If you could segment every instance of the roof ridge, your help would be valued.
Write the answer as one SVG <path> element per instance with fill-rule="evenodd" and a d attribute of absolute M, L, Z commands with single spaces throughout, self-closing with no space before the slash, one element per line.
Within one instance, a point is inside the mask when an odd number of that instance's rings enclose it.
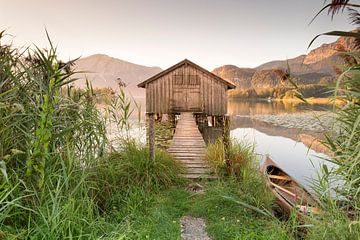
<path fill-rule="evenodd" d="M 230 89 L 234 89 L 236 86 L 231 82 L 222 78 L 211 72 L 205 69 L 191 61 L 186 58 L 185 59 L 170 67 L 157 74 L 138 84 L 137 86 L 140 87 L 144 88 L 146 84 L 155 80 L 159 78 L 177 68 L 181 66 L 186 63 L 187 63 L 198 69 L 227 84 L 228 88 Z"/>

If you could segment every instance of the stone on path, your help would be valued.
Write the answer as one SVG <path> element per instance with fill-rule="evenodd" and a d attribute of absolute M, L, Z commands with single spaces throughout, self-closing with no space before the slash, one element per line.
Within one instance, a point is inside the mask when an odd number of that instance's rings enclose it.
<path fill-rule="evenodd" d="M 206 225 L 204 219 L 200 218 L 196 218 L 189 216 L 184 216 L 180 219 L 181 229 L 181 240 L 211 240 L 211 238 L 207 235 L 206 230 Z"/>

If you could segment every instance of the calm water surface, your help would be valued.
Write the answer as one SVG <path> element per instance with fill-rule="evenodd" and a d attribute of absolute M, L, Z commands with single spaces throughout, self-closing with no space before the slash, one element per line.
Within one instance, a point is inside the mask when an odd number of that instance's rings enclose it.
<path fill-rule="evenodd" d="M 291 113 L 295 113 L 311 111 L 328 111 L 332 109 L 331 105 L 317 104 L 312 105 L 303 103 L 297 103 L 277 101 L 269 101 L 265 99 L 253 100 L 231 98 L 228 102 L 228 113 L 231 115 L 245 115 L 268 114 L 276 114 Z"/>
<path fill-rule="evenodd" d="M 231 136 L 236 139 L 245 140 L 250 143 L 254 143 L 255 151 L 263 156 L 268 155 L 274 161 L 284 170 L 301 184 L 310 189 L 309 179 L 317 178 L 317 174 L 320 164 L 324 162 L 321 158 L 327 157 L 324 154 L 318 153 L 310 149 L 301 142 L 298 141 L 299 134 L 306 134 L 318 137 L 322 135 L 322 132 L 315 128 L 309 128 L 305 130 L 301 126 L 311 126 L 318 121 L 313 119 L 314 113 L 328 113 L 332 106 L 326 105 L 315 105 L 287 103 L 263 100 L 251 101 L 247 100 L 229 99 L 228 106 L 228 112 L 231 118 Z M 144 143 L 146 142 L 145 127 L 131 129 L 131 134 Z M 137 101 L 143 106 L 141 110 L 144 111 L 145 107 L 145 99 L 141 99 Z"/>
<path fill-rule="evenodd" d="M 243 140 L 254 144 L 256 153 L 266 156 L 267 155 L 281 167 L 286 172 L 307 188 L 310 188 L 310 179 L 317 178 L 318 171 L 320 164 L 324 163 L 324 159 L 326 155 L 316 152 L 310 149 L 301 142 L 297 141 L 299 134 L 302 133 L 310 134 L 314 136 L 320 136 L 321 132 L 305 131 L 295 126 L 312 121 L 313 115 L 313 111 L 317 113 L 322 112 L 326 113 L 332 106 L 320 105 L 292 104 L 289 103 L 261 101 L 247 101 L 230 99 L 228 106 L 228 110 L 231 118 L 231 136 L 241 141 Z M 270 117 L 276 116 L 280 123 L 275 125 L 271 123 L 262 121 L 262 116 Z M 282 116 L 286 116 L 287 122 L 281 122 Z M 294 123 L 289 125 L 287 121 L 294 121 Z M 286 126 L 285 128 L 281 123 Z"/>

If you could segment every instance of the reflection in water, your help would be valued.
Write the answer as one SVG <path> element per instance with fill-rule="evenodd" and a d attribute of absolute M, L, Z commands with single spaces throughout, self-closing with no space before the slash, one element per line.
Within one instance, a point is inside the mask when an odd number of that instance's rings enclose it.
<path fill-rule="evenodd" d="M 331 105 L 315 104 L 311 105 L 303 103 L 285 102 L 279 101 L 256 100 L 230 98 L 228 101 L 228 115 L 256 115 L 275 114 L 273 115 L 284 113 L 296 113 L 309 110 L 322 111 L 331 109 Z"/>
<path fill-rule="evenodd" d="M 319 139 L 323 135 L 321 131 L 315 132 L 312 128 L 305 130 L 299 126 L 303 125 L 311 127 L 314 111 L 327 111 L 331 109 L 331 105 L 321 105 L 317 104 L 311 105 L 300 103 L 276 101 L 258 100 L 229 99 L 228 106 L 228 111 L 231 118 L 231 136 L 236 139 L 245 140 L 255 144 L 255 149 L 256 153 L 263 155 L 269 154 L 270 158 L 275 162 L 285 171 L 305 187 L 309 189 L 310 186 L 309 179 L 317 179 L 317 176 L 320 164 L 324 162 L 321 158 L 327 157 L 326 155 L 318 153 L 298 141 L 300 132 L 303 135 L 312 136 Z M 276 116 L 279 120 L 276 125 L 265 120 L 272 116 Z M 326 163 L 329 167 L 333 166 L 327 162 Z"/>
<path fill-rule="evenodd" d="M 297 142 L 289 138 L 278 136 L 270 136 L 252 128 L 238 128 L 231 131 L 231 136 L 236 139 L 246 141 L 255 144 L 255 152 L 264 156 L 268 154 L 273 161 L 277 163 L 280 167 L 297 181 L 308 189 L 312 188 L 309 179 L 317 179 L 317 174 L 320 164 L 325 162 L 330 167 L 333 165 L 321 159 L 326 157 L 326 155 L 313 151 L 300 142 Z"/>
<path fill-rule="evenodd" d="M 260 154 L 269 154 L 272 159 L 285 171 L 294 178 L 301 184 L 309 189 L 309 179 L 317 178 L 317 171 L 320 165 L 323 161 L 319 157 L 325 157 L 325 155 L 316 152 L 310 149 L 302 143 L 298 141 L 298 136 L 300 132 L 319 138 L 323 134 L 312 131 L 306 131 L 296 128 L 297 124 L 292 128 L 285 127 L 281 125 L 276 126 L 272 124 L 263 121 L 253 116 L 260 115 L 279 115 L 283 116 L 285 113 L 293 116 L 298 115 L 304 116 L 306 114 L 311 117 L 311 111 L 326 111 L 331 109 L 331 105 L 322 105 L 318 104 L 310 105 L 302 103 L 260 100 L 248 100 L 231 98 L 228 102 L 228 112 L 231 118 L 231 136 L 237 139 L 246 139 L 251 142 L 255 142 L 255 151 Z M 145 98 L 138 98 L 136 99 L 141 108 L 142 116 L 145 115 Z M 220 135 L 217 132 L 213 133 L 216 129 L 209 129 L 208 135 L 212 137 Z M 146 139 L 142 137 L 143 142 Z M 326 163 L 330 166 L 332 164 Z M 141 120 L 144 122 L 144 118 Z"/>

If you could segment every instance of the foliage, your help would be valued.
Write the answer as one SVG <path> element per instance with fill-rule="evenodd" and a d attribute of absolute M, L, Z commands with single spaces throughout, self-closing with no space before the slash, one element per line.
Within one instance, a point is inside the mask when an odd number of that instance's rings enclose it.
<path fill-rule="evenodd" d="M 134 209 L 131 214 L 134 221 L 132 227 L 132 231 L 129 235 L 129 239 L 179 239 L 180 231 L 180 217 L 185 216 L 199 217 L 206 220 L 206 230 L 212 239 L 291 239 L 291 235 L 287 234 L 287 229 L 277 220 L 271 217 L 267 217 L 237 203 L 239 201 L 260 207 L 261 208 L 270 206 L 268 201 L 259 194 L 258 196 L 247 194 L 248 189 L 240 183 L 234 179 L 229 178 L 218 181 L 204 182 L 200 182 L 205 191 L 202 193 L 192 193 L 176 186 L 155 194 L 150 200 L 151 204 L 147 204 L 147 208 L 142 208 Z M 259 201 L 253 199 L 254 196 L 257 199 L 263 199 Z"/>
<path fill-rule="evenodd" d="M 223 176 L 226 171 L 225 153 L 224 146 L 223 142 L 219 139 L 212 143 L 208 143 L 206 150 L 206 158 L 211 167 L 215 172 L 218 176 Z"/>
<path fill-rule="evenodd" d="M 318 223 L 309 229 L 308 239 L 360 239 L 359 219 L 360 201 L 360 142 L 360 67 L 360 55 L 358 51 L 360 44 L 360 35 L 359 31 L 348 32 L 338 31 L 333 31 L 316 36 L 310 43 L 309 47 L 320 35 L 341 36 L 355 38 L 355 48 L 353 52 L 348 52 L 344 54 L 344 59 L 346 63 L 340 71 L 334 92 L 334 98 L 337 98 L 340 94 L 344 103 L 339 109 L 334 105 L 336 117 L 336 123 L 339 127 L 339 132 L 333 131 L 326 133 L 324 144 L 334 153 L 327 160 L 335 164 L 334 168 L 330 169 L 327 165 L 323 165 L 319 180 L 314 183 L 314 187 L 324 207 L 324 213 L 317 217 Z M 346 7 L 352 21 L 356 25 L 360 25 L 359 19 L 360 13 L 354 8 L 359 8 L 360 5 L 354 4 L 347 0 L 333 0 L 330 4 L 326 5 L 315 17 L 324 10 L 328 8 L 331 15 L 333 16 Z"/>
<path fill-rule="evenodd" d="M 352 208 L 359 210 L 360 196 L 360 166 L 360 100 L 360 53 L 351 53 L 358 63 L 348 68 L 339 78 L 336 94 L 341 93 L 346 104 L 341 108 L 336 111 L 337 116 L 336 119 L 340 127 L 339 133 L 335 133 L 331 132 L 326 134 L 326 139 L 325 143 L 327 146 L 335 155 L 329 160 L 336 164 L 337 168 L 332 171 L 325 169 L 325 176 L 327 177 L 331 175 L 344 183 L 338 193 L 339 194 L 347 199 L 346 201 L 352 205 Z"/>
<path fill-rule="evenodd" d="M 226 162 L 224 145 L 221 139 L 219 139 L 213 143 L 209 143 L 206 150 L 206 157 L 212 167 L 219 176 L 223 176 L 228 173 L 232 176 L 241 178 L 241 175 L 244 174 L 243 169 L 250 168 L 257 168 L 257 159 L 252 146 L 245 142 L 239 142 L 232 138 L 229 148 L 229 157 L 228 167 Z"/>
<path fill-rule="evenodd" d="M 155 161 L 150 161 L 148 149 L 137 145 L 132 141 L 124 141 L 122 145 L 122 150 L 118 152 L 114 152 L 101 160 L 99 165 L 94 166 L 90 171 L 90 180 L 95 179 L 92 193 L 96 200 L 102 211 L 107 211 L 113 206 L 120 206 L 122 202 L 116 202 L 127 198 L 130 193 L 135 189 L 139 190 L 146 193 L 163 189 L 182 182 L 181 178 L 177 175 L 180 171 L 180 167 L 172 158 L 169 154 L 161 150 L 156 151 L 155 157 Z"/>
<path fill-rule="evenodd" d="M 253 200 L 251 201 L 247 200 L 245 205 L 268 210 L 271 209 L 273 201 L 273 195 L 267 186 L 264 177 L 258 172 L 258 164 L 256 155 L 255 155 L 253 147 L 245 142 L 237 142 L 232 139 L 229 150 L 229 160 L 228 164 L 226 163 L 224 145 L 220 139 L 215 142 L 208 145 L 206 155 L 208 161 L 219 177 L 226 179 L 230 177 L 232 179 L 241 184 L 241 189 L 243 189 L 242 195 Z"/>
<path fill-rule="evenodd" d="M 156 148 L 160 148 L 165 150 L 169 148 L 174 134 L 175 128 L 174 124 L 172 122 L 168 121 L 163 121 L 165 122 L 159 121 L 155 121 L 155 144 Z"/>
<path fill-rule="evenodd" d="M 321 83 L 322 84 L 306 84 L 298 85 L 295 89 L 291 87 L 280 86 L 272 87 L 274 88 L 258 89 L 257 91 L 253 90 L 232 90 L 229 95 L 233 97 L 244 98 L 274 98 L 279 99 L 294 98 L 300 94 L 305 98 L 314 97 L 322 98 L 331 96 L 331 90 L 329 87 L 329 85 Z"/>
<path fill-rule="evenodd" d="M 308 230 L 307 234 L 306 239 L 312 240 L 323 239 L 336 240 L 360 239 L 360 226 L 358 221 L 351 221 L 345 213 L 339 209 L 332 208 L 334 207 L 326 209 L 328 210 L 318 218 L 316 224 L 311 224 L 311 226 Z"/>
<path fill-rule="evenodd" d="M 115 93 L 113 89 L 108 87 L 109 88 L 94 88 L 94 90 L 93 90 L 96 100 L 97 103 L 100 104 L 106 104 L 106 105 L 110 104 L 113 97 L 114 97 Z"/>
<path fill-rule="evenodd" d="M 69 85 L 73 80 L 72 61 L 64 63 L 57 59 L 56 49 L 50 44 L 50 50 L 44 50 L 37 48 L 21 51 L 10 44 L 4 44 L 3 31 L 0 35 L 0 185 L 0 238 L 21 239 L 77 239 L 122 238 L 128 234 L 128 224 L 119 222 L 128 217 L 127 213 L 138 206 L 143 206 L 149 197 L 149 192 L 165 188 L 180 181 L 177 175 L 178 167 L 166 153 L 158 152 L 154 162 L 148 161 L 148 150 L 131 143 L 124 143 L 119 152 L 107 153 L 108 145 L 105 126 L 107 122 L 96 107 L 96 97 L 89 81 L 85 90 L 78 91 Z M 122 107 L 129 108 L 125 100 Z M 127 112 L 124 121 L 126 126 Z M 117 219 L 112 212 L 116 212 Z"/>
<path fill-rule="evenodd" d="M 120 91 L 118 95 L 114 97 L 110 103 L 108 110 L 112 121 L 115 122 L 116 126 L 118 126 L 120 132 L 121 131 L 125 130 L 127 132 L 129 131 L 131 126 L 129 122 L 130 117 L 132 113 L 134 110 L 131 106 L 131 101 L 126 97 L 125 92 L 123 88 L 120 88 Z"/>
<path fill-rule="evenodd" d="M 359 100 L 360 94 L 360 55 L 358 51 L 360 35 L 359 31 L 346 32 L 340 31 L 333 31 L 316 36 L 309 44 L 309 48 L 317 38 L 322 35 L 339 36 L 349 37 L 355 39 L 355 48 L 353 52 L 348 52 L 343 55 L 346 63 L 343 67 L 338 78 L 334 92 L 334 99 L 340 94 L 345 103 L 342 107 L 338 109 L 334 105 L 337 123 L 340 127 L 340 132 L 330 132 L 325 135 L 326 139 L 325 144 L 334 154 L 329 161 L 334 162 L 337 167 L 331 170 L 324 165 L 323 170 L 323 175 L 318 184 L 318 189 L 324 188 L 325 192 L 329 192 L 329 186 L 325 182 L 336 180 L 342 184 L 335 192 L 340 196 L 347 207 L 347 210 L 351 209 L 359 210 L 360 197 L 360 170 L 359 166 L 360 160 L 360 146 L 359 142 L 360 138 L 360 104 Z M 360 6 L 348 0 L 333 0 L 322 8 L 312 21 L 324 10 L 328 8 L 328 13 L 333 16 L 346 8 L 352 23 L 356 25 L 360 25 L 359 19 L 360 14 L 357 10 Z M 323 199 L 329 200 L 333 202 L 332 196 Z"/>

